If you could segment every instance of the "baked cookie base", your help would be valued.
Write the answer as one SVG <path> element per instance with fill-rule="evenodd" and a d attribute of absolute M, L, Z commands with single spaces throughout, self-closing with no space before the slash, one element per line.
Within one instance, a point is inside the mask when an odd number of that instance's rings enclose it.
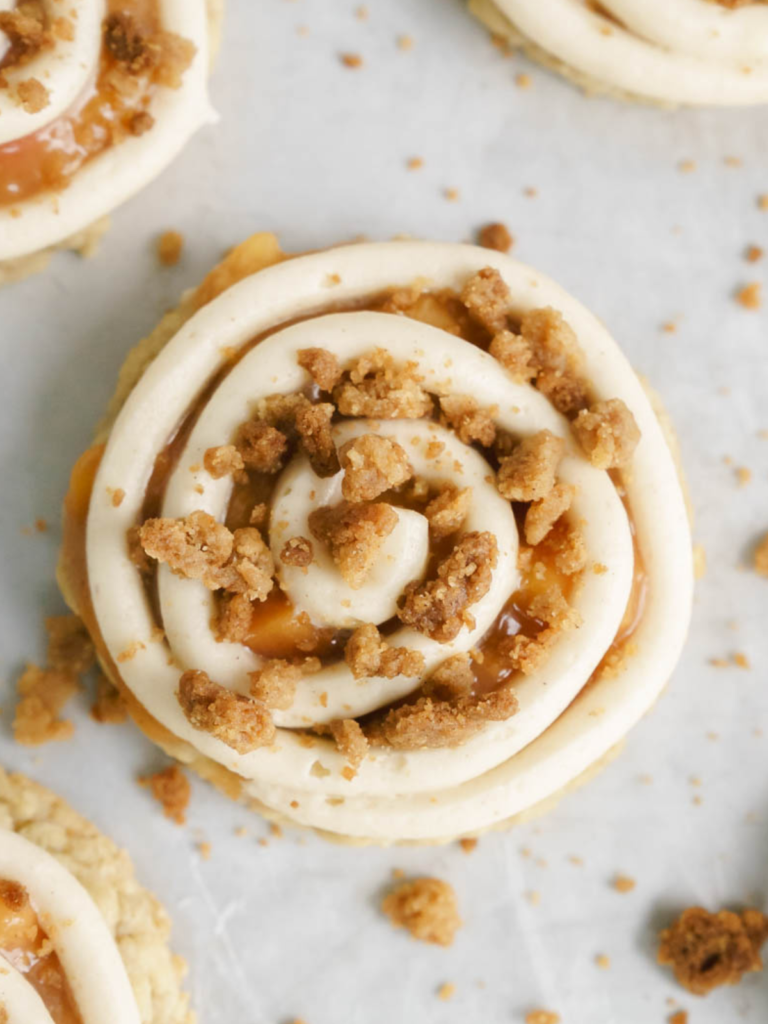
<path fill-rule="evenodd" d="M 93 898 L 115 940 L 135 994 L 142 1024 L 194 1024 L 195 1017 L 189 1008 L 189 998 L 182 988 L 182 979 L 186 972 L 185 962 L 170 951 L 168 944 L 171 927 L 167 913 L 155 897 L 138 883 L 129 856 L 56 794 L 23 776 L 0 769 L 0 827 L 14 831 L 52 855 L 72 873 Z"/>

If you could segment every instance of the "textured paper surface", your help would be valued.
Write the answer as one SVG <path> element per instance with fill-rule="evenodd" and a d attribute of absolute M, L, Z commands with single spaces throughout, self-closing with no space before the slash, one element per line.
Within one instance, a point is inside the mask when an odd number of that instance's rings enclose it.
<path fill-rule="evenodd" d="M 768 311 L 747 312 L 732 300 L 737 285 L 767 278 L 768 263 L 746 264 L 746 244 L 768 245 L 768 214 L 758 210 L 757 195 L 768 190 L 768 123 L 762 111 L 664 112 L 585 98 L 568 85 L 520 60 L 503 58 L 455 0 L 368 0 L 369 20 L 356 19 L 353 0 L 230 0 L 224 47 L 212 88 L 222 123 L 203 132 L 159 181 L 120 211 L 96 261 L 60 257 L 45 275 L 0 292 L 2 513 L 0 655 L 4 687 L 0 760 L 57 789 L 132 853 L 143 881 L 163 898 L 175 920 L 175 945 L 191 964 L 190 985 L 202 1024 L 279 1024 L 299 1016 L 310 1024 L 518 1022 L 536 1006 L 558 1011 L 564 1024 L 663 1024 L 675 998 L 694 1024 L 768 1020 L 768 975 L 703 1001 L 686 996 L 654 962 L 654 933 L 687 904 L 764 906 L 768 893 L 768 583 L 742 570 L 751 543 L 768 522 L 768 415 Z M 168 823 L 133 778 L 163 761 L 132 727 L 96 726 L 77 703 L 75 740 L 29 752 L 10 741 L 11 682 L 25 659 L 41 654 L 41 616 L 61 608 L 53 582 L 59 507 L 71 462 L 88 441 L 126 351 L 228 246 L 254 229 L 275 229 L 289 248 L 310 248 L 359 235 L 465 239 L 487 220 L 504 220 L 518 239 L 514 254 L 556 278 L 604 319 L 638 368 L 659 389 L 678 427 L 709 573 L 699 587 L 690 645 L 667 694 L 630 738 L 621 758 L 541 821 L 483 839 L 472 855 L 451 848 L 347 849 L 292 832 L 261 847 L 267 826 L 196 782 L 187 829 Z M 465 925 L 450 951 L 418 945 L 383 922 L 376 905 L 393 867 L 448 878 L 457 889 Z M 184 232 L 188 244 L 178 269 L 158 269 L 151 249 L 156 233 L 171 226 Z M 745 652 L 753 669 L 713 668 L 707 660 Z M 621 896 L 609 884 L 617 871 L 637 879 L 635 891 Z M 753 469 L 753 482 L 740 489 L 734 470 L 739 464 Z M 453 1000 L 442 1003 L 435 992 L 446 980 L 457 985 Z M 46 534 L 21 534 L 39 516 L 52 525 Z M 359 71 L 341 66 L 342 51 L 363 56 Z M 213 855 L 203 862 L 195 845 L 210 841 Z M 530 90 L 514 85 L 521 70 L 532 76 Z M 599 953 L 611 957 L 610 970 L 594 965 Z M 405 169 L 413 156 L 424 158 L 422 170 Z M 401 35 L 413 37 L 411 51 L 397 46 Z M 680 161 L 696 161 L 696 170 L 681 174 Z"/>

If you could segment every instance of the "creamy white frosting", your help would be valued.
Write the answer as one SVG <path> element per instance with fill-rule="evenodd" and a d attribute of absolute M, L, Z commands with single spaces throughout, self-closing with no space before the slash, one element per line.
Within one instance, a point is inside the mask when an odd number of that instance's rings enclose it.
<path fill-rule="evenodd" d="M 179 89 L 158 88 L 149 109 L 156 123 L 141 136 L 131 136 L 88 161 L 73 176 L 67 188 L 60 192 L 40 194 L 11 206 L 0 207 L 0 261 L 19 258 L 57 244 L 106 215 L 149 183 L 170 163 L 198 128 L 216 119 L 207 94 L 208 56 L 208 25 L 205 0 L 158 0 L 162 26 L 195 44 L 197 54 L 184 73 Z M 14 89 L 0 90 L 0 145 L 20 140 L 49 126 L 68 112 L 76 109 L 88 95 L 96 77 L 101 47 L 101 30 L 106 7 L 104 0 L 71 0 L 65 12 L 56 0 L 48 0 L 51 17 L 69 16 L 74 28 L 73 41 L 57 40 L 54 48 L 44 50 L 29 63 L 4 72 L 12 86 L 18 81 L 36 76 L 50 92 L 50 103 L 36 114 L 27 113 L 14 99 Z M 0 54 L 8 39 L 0 31 Z"/>
<path fill-rule="evenodd" d="M 116 420 L 96 479 L 87 526 L 88 573 L 98 625 L 113 659 L 129 649 L 137 653 L 118 664 L 124 681 L 152 715 L 177 736 L 246 780 L 246 793 L 302 824 L 382 841 L 441 838 L 491 826 L 552 793 L 604 755 L 654 701 L 673 668 L 687 630 L 692 583 L 689 529 L 676 470 L 654 413 L 633 371 L 601 323 L 551 281 L 506 256 L 470 246 L 401 242 L 348 246 L 284 262 L 239 283 L 193 316 L 148 368 Z M 591 561 L 608 566 L 606 574 L 587 573 L 573 600 L 584 626 L 560 638 L 544 668 L 516 684 L 521 709 L 512 719 L 490 724 L 460 748 L 411 751 L 375 750 L 351 782 L 341 775 L 344 759 L 327 740 L 308 748 L 292 729 L 299 725 L 371 711 L 415 690 L 419 679 L 355 681 L 343 661 L 301 681 L 293 707 L 274 714 L 279 732 L 275 745 L 240 756 L 213 737 L 189 726 L 174 695 L 183 668 L 203 669 L 219 682 L 243 693 L 259 658 L 242 645 L 216 643 L 211 633 L 212 595 L 200 584 L 160 568 L 160 598 L 167 641 L 159 640 L 139 574 L 127 556 L 125 533 L 138 516 L 152 465 L 192 402 L 225 361 L 228 351 L 269 330 L 275 332 L 245 355 L 209 396 L 181 454 L 164 496 L 163 515 L 178 517 L 200 508 L 222 519 L 232 490 L 229 478 L 213 480 L 201 467 L 206 448 L 227 442 L 261 396 L 296 391 L 308 381 L 295 356 L 299 349 L 316 345 L 334 352 L 343 364 L 380 346 L 399 361 L 416 360 L 428 390 L 441 394 L 470 394 L 494 410 L 495 422 L 521 438 L 546 427 L 568 442 L 559 478 L 579 488 L 571 514 L 580 523 Z M 407 318 L 368 311 L 317 315 L 328 302 L 345 303 L 418 278 L 459 291 L 470 275 L 488 265 L 496 266 L 510 287 L 516 312 L 552 304 L 572 323 L 585 353 L 587 373 L 599 398 L 622 398 L 632 410 L 643 434 L 625 487 L 650 584 L 644 616 L 635 636 L 639 651 L 611 683 L 598 681 L 574 703 L 615 637 L 632 587 L 634 555 L 627 513 L 609 476 L 591 466 L 572 442 L 567 423 L 535 388 L 515 383 L 491 356 L 451 334 Z M 424 422 L 382 421 L 374 427 L 402 444 L 419 474 L 474 488 L 466 529 L 493 531 L 501 550 L 489 593 L 471 609 L 477 624 L 443 646 L 411 630 L 401 629 L 392 640 L 423 651 L 428 671 L 451 654 L 475 647 L 517 585 L 517 533 L 511 509 L 481 471 L 482 458 L 439 427 Z M 309 610 L 325 587 L 334 592 L 325 616 L 347 621 L 336 567 L 324 557 L 298 589 L 296 571 L 278 562 L 283 543 L 318 505 L 339 494 L 340 478 L 320 481 L 299 457 L 285 469 L 272 506 L 270 539 L 286 589 Z M 443 460 L 428 460 L 423 451 L 432 435 L 449 442 Z M 373 428 L 364 420 L 337 427 L 339 441 Z M 402 535 L 421 558 L 418 526 L 405 524 Z M 375 607 L 377 586 L 365 584 L 357 596 Z M 118 508 L 110 500 L 115 487 L 126 493 Z M 390 595 L 386 588 L 379 614 L 388 614 Z M 387 550 L 376 567 L 386 576 Z M 309 318 L 279 330 L 281 322 Z"/>
<path fill-rule="evenodd" d="M 527 38 L 551 56 L 589 78 L 623 92 L 670 104 L 741 105 L 768 103 L 768 7 L 759 3 L 734 10 L 708 0 L 601 0 L 601 6 L 611 18 L 591 8 L 584 0 L 491 0 L 498 10 Z M 481 14 L 488 0 L 477 5 Z"/>
<path fill-rule="evenodd" d="M 60 862 L 38 846 L 12 831 L 4 829 L 0 831 L 0 878 L 19 883 L 27 890 L 41 925 L 46 932 L 61 963 L 83 1024 L 140 1024 L 140 1015 L 127 973 L 114 940 L 102 915 L 86 890 Z M 0 1005 L 6 1009 L 10 1024 L 52 1024 L 52 1018 L 29 981 L 4 958 L 0 956 Z"/>

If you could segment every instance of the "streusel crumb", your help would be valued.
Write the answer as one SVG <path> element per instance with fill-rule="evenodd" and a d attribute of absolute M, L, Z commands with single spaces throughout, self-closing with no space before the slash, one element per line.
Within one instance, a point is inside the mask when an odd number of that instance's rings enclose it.
<path fill-rule="evenodd" d="M 491 584 L 492 572 L 496 565 L 498 552 L 496 538 L 490 533 L 473 532 L 462 537 L 448 556 L 438 566 L 436 579 L 421 583 L 414 581 L 407 586 L 404 606 L 398 611 L 401 621 L 443 644 L 456 638 L 462 627 L 472 621 L 466 610 L 487 593 Z"/>
<path fill-rule="evenodd" d="M 299 365 L 308 371 L 313 380 L 321 390 L 330 392 L 339 381 L 342 371 L 337 358 L 334 353 L 322 348 L 307 348 L 299 351 L 297 357 Z"/>
<path fill-rule="evenodd" d="M 313 559 L 313 546 L 310 540 L 301 536 L 291 538 L 286 542 L 281 551 L 280 556 L 281 561 L 285 564 L 301 568 L 305 568 L 310 565 Z"/>
<path fill-rule="evenodd" d="M 295 422 L 301 439 L 302 447 L 308 458 L 314 472 L 321 478 L 326 478 L 334 475 L 339 471 L 340 465 L 331 429 L 331 421 L 336 409 L 329 403 L 321 403 L 314 405 L 308 403 L 297 408 Z"/>
<path fill-rule="evenodd" d="M 223 445 L 207 449 L 204 455 L 203 464 L 206 471 L 215 479 L 219 479 L 231 475 L 244 469 L 245 463 L 242 455 L 235 445 Z"/>
<path fill-rule="evenodd" d="M 139 777 L 139 784 L 149 788 L 152 795 L 161 805 L 165 816 L 179 825 L 184 825 L 186 821 L 186 812 L 191 796 L 191 788 L 188 778 L 178 765 L 171 765 L 166 768 L 147 776 Z"/>
<path fill-rule="evenodd" d="M 560 632 L 569 631 L 577 627 L 582 623 L 578 612 L 570 606 L 561 589 L 556 585 L 551 585 L 546 589 L 536 594 L 528 603 L 526 611 L 529 616 Z"/>
<path fill-rule="evenodd" d="M 532 503 L 526 513 L 524 525 L 525 538 L 528 545 L 534 547 L 544 539 L 557 521 L 570 508 L 576 493 L 576 489 L 573 485 L 561 484 L 556 484 L 546 496 Z"/>
<path fill-rule="evenodd" d="M 14 738 L 20 744 L 32 746 L 70 738 L 74 732 L 74 726 L 70 721 L 61 719 L 59 715 L 64 706 L 79 689 L 76 677 L 70 672 L 42 668 L 30 663 L 17 682 L 19 700 L 16 706 L 13 728 Z"/>
<path fill-rule="evenodd" d="M 371 433 L 358 437 L 344 444 L 339 452 L 340 463 L 345 472 L 342 484 L 342 494 L 349 502 L 373 501 L 386 491 L 404 484 L 412 477 L 413 471 L 405 451 L 400 444 L 386 437 Z"/>
<path fill-rule="evenodd" d="M 497 481 L 498 489 L 502 496 L 511 501 L 529 502 L 541 499 L 550 493 L 555 485 L 556 474 L 565 451 L 565 441 L 545 429 L 519 442 L 508 457 L 501 458 Z"/>
<path fill-rule="evenodd" d="M 420 378 L 417 365 L 411 363 L 397 364 L 385 349 L 376 349 L 370 354 L 359 359 L 349 372 L 349 380 L 340 383 L 334 390 L 334 399 L 341 414 L 347 416 L 386 419 L 418 419 L 430 414 L 433 408 L 431 396 L 420 386 Z"/>
<path fill-rule="evenodd" d="M 504 253 L 508 253 L 514 244 L 514 239 L 505 224 L 501 223 L 490 223 L 482 227 L 478 234 L 478 242 L 480 246 Z"/>
<path fill-rule="evenodd" d="M 310 530 L 316 538 L 327 545 L 344 579 L 355 589 L 361 587 L 372 569 L 383 543 L 396 526 L 398 519 L 397 514 L 392 507 L 384 503 L 356 504 L 342 502 L 334 507 L 324 507 L 313 511 L 309 518 Z"/>
<path fill-rule="evenodd" d="M 587 404 L 587 387 L 579 372 L 583 357 L 574 332 L 558 311 L 550 307 L 529 310 L 521 319 L 520 332 L 531 348 L 533 365 L 536 370 L 536 386 L 562 414 L 569 415 L 577 413 Z"/>
<path fill-rule="evenodd" d="M 253 618 L 253 607 L 249 599 L 241 594 L 224 594 L 219 602 L 218 611 L 214 626 L 217 641 L 246 643 L 252 630 Z"/>
<path fill-rule="evenodd" d="M 353 719 L 334 720 L 330 725 L 330 730 L 339 750 L 345 756 L 350 772 L 346 773 L 346 777 L 351 780 L 367 755 L 368 751 L 368 742 L 358 722 Z"/>
<path fill-rule="evenodd" d="M 603 402 L 597 402 L 578 414 L 573 424 L 574 431 L 591 464 L 597 468 L 605 470 L 624 467 L 631 461 L 641 436 L 633 415 L 622 399 L 611 399 Z"/>
<path fill-rule="evenodd" d="M 405 927 L 414 939 L 447 947 L 452 945 L 457 931 L 461 925 L 455 891 L 449 883 L 437 878 L 424 877 L 402 883 L 394 888 L 382 901 L 381 909 L 390 919 L 394 927 Z"/>
<path fill-rule="evenodd" d="M 127 704 L 121 694 L 106 676 L 100 673 L 96 685 L 96 696 L 90 710 L 92 718 L 101 724 L 121 724 L 126 721 L 128 714 Z"/>
<path fill-rule="evenodd" d="M 276 473 L 281 469 L 284 455 L 288 444 L 286 436 L 275 427 L 261 420 L 256 420 L 243 424 L 239 429 L 236 441 L 236 447 L 245 466 L 253 471 L 270 474 Z"/>
<path fill-rule="evenodd" d="M 754 566 L 757 573 L 768 578 L 768 534 L 766 534 L 763 539 L 759 542 L 754 554 Z"/>
<path fill-rule="evenodd" d="M 266 659 L 261 668 L 249 674 L 250 686 L 250 692 L 253 697 L 271 709 L 286 710 L 291 707 L 294 701 L 297 685 L 303 675 L 301 667 L 282 659 Z"/>
<path fill-rule="evenodd" d="M 461 489 L 449 484 L 444 487 L 437 496 L 430 501 L 424 510 L 424 514 L 429 522 L 431 532 L 435 539 L 442 539 L 459 530 L 462 526 L 468 514 L 471 505 L 472 489 L 468 487 Z"/>
<path fill-rule="evenodd" d="M 0 12 L 0 29 L 9 39 L 14 52 L 17 56 L 16 65 L 28 63 L 40 50 L 52 46 L 52 41 L 45 27 L 45 11 L 27 3 L 9 11 Z"/>
<path fill-rule="evenodd" d="M 440 407 L 448 423 L 456 432 L 460 440 L 467 445 L 477 440 L 483 447 L 489 447 L 493 444 L 496 437 L 496 427 L 493 419 L 489 412 L 480 408 L 477 402 L 469 396 L 454 395 L 440 398 Z"/>
<path fill-rule="evenodd" d="M 425 683 L 422 689 L 423 694 L 439 701 L 450 701 L 468 696 L 473 688 L 475 680 L 471 665 L 471 660 L 469 654 L 461 653 L 447 659 L 440 664 Z"/>
<path fill-rule="evenodd" d="M 552 629 L 545 629 L 534 637 L 529 637 L 519 633 L 504 640 L 501 645 L 500 652 L 506 661 L 513 670 L 521 672 L 525 675 L 530 675 L 543 667 L 550 655 L 552 645 L 557 635 L 556 631 Z"/>
<path fill-rule="evenodd" d="M 536 370 L 532 363 L 533 351 L 527 340 L 523 337 L 508 330 L 503 330 L 493 336 L 489 349 L 490 354 L 508 371 L 514 380 L 520 383 L 529 383 L 536 375 Z"/>
<path fill-rule="evenodd" d="M 50 92 L 39 79 L 33 77 L 17 82 L 16 91 L 20 104 L 27 113 L 37 113 L 46 108 L 50 101 Z"/>
<path fill-rule="evenodd" d="M 169 230 L 162 233 L 159 237 L 157 243 L 157 253 L 159 261 L 163 266 L 174 266 L 178 264 L 181 258 L 184 241 L 184 237 L 180 232 L 173 230 Z"/>
<path fill-rule="evenodd" d="M 85 673 L 92 667 L 95 661 L 95 647 L 82 621 L 78 616 L 70 614 L 45 618 L 45 626 L 48 634 L 47 667 L 57 671 L 78 675 Z"/>
<path fill-rule="evenodd" d="M 587 563 L 588 555 L 586 544 L 583 535 L 579 529 L 569 523 L 567 517 L 562 516 L 554 525 L 538 550 L 548 554 L 552 559 L 557 570 L 567 576 L 572 576 L 582 571 Z"/>
<path fill-rule="evenodd" d="M 745 973 L 763 970 L 760 948 L 768 937 L 768 917 L 755 909 L 748 909 L 739 914 L 725 910 L 713 914 L 700 907 L 688 908 L 668 929 L 661 932 L 658 961 L 662 965 L 672 967 L 679 984 L 696 995 L 706 995 L 717 987 L 737 984 Z"/>
<path fill-rule="evenodd" d="M 244 754 L 273 742 L 276 730 L 269 711 L 263 704 L 242 695 L 234 693 L 214 682 L 203 671 L 189 670 L 181 676 L 177 696 L 180 706 L 191 725 L 195 728 L 209 733 L 239 753 Z"/>
<path fill-rule="evenodd" d="M 366 624 L 356 628 L 347 642 L 344 656 L 346 662 L 356 679 L 376 677 L 394 678 L 399 675 L 410 677 L 419 676 L 424 670 L 424 658 L 422 653 L 406 648 L 392 648 L 381 636 L 377 627 L 373 624 Z"/>
<path fill-rule="evenodd" d="M 560 1015 L 552 1011 L 541 1009 L 537 1009 L 528 1013 L 525 1018 L 525 1024 L 561 1024 L 561 1019 Z"/>
<path fill-rule="evenodd" d="M 472 317 L 494 335 L 507 328 L 507 316 L 510 304 L 510 295 L 508 287 L 497 270 L 487 266 L 469 279 L 462 290 L 461 299 Z"/>

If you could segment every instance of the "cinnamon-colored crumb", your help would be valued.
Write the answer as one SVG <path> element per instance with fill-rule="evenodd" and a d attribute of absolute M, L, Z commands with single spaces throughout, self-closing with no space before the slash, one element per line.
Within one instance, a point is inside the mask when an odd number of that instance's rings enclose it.
<path fill-rule="evenodd" d="M 456 432 L 462 443 L 469 444 L 477 440 L 483 447 L 489 447 L 493 444 L 496 437 L 496 427 L 492 417 L 487 410 L 481 409 L 475 399 L 462 395 L 440 397 L 440 407 L 448 423 Z"/>
<path fill-rule="evenodd" d="M 478 244 L 483 247 L 505 253 L 509 252 L 514 243 L 514 239 L 505 224 L 498 222 L 485 225 L 480 229 L 478 236 Z"/>
<path fill-rule="evenodd" d="M 260 528 L 266 525 L 269 518 L 269 507 L 264 503 L 257 503 L 252 509 L 249 518 L 249 523 L 252 525 Z"/>
<path fill-rule="evenodd" d="M 74 732 L 74 726 L 70 721 L 61 719 L 59 715 L 65 705 L 78 690 L 79 686 L 75 676 L 69 672 L 51 669 L 44 669 L 29 663 L 17 683 L 18 699 L 13 724 L 14 739 L 20 744 L 32 746 L 70 738 Z"/>
<path fill-rule="evenodd" d="M 561 1020 L 560 1015 L 554 1012 L 542 1009 L 537 1009 L 528 1013 L 525 1018 L 525 1024 L 560 1024 Z"/>
<path fill-rule="evenodd" d="M 545 629 L 534 637 L 528 637 L 520 633 L 505 639 L 501 644 L 500 651 L 505 660 L 513 670 L 521 672 L 525 675 L 529 675 L 539 670 L 550 656 L 552 644 L 557 636 L 556 631 L 551 629 Z"/>
<path fill-rule="evenodd" d="M 331 421 L 336 409 L 331 403 L 307 404 L 297 408 L 295 422 L 301 439 L 302 447 L 308 458 L 314 472 L 321 478 L 326 478 L 334 475 L 339 471 L 340 465 L 331 429 Z"/>
<path fill-rule="evenodd" d="M 752 478 L 752 471 L 746 467 L 737 467 L 736 471 L 736 475 L 739 486 L 745 486 L 751 482 Z"/>
<path fill-rule="evenodd" d="M 128 530 L 126 534 L 126 545 L 129 559 L 143 576 L 148 576 L 152 573 L 153 562 L 147 554 L 144 549 L 141 542 L 141 528 L 137 525 L 133 525 Z"/>
<path fill-rule="evenodd" d="M 334 720 L 330 725 L 330 730 L 339 750 L 347 760 L 347 767 L 351 770 L 344 775 L 351 781 L 368 753 L 368 742 L 358 722 L 353 719 Z"/>
<path fill-rule="evenodd" d="M 4 907 L 13 912 L 17 913 L 24 909 L 29 903 L 29 896 L 28 892 L 24 886 L 17 882 L 5 879 L 0 880 L 0 902 Z"/>
<path fill-rule="evenodd" d="M 461 299 L 472 317 L 494 335 L 507 328 L 507 316 L 510 304 L 510 296 L 509 289 L 498 270 L 487 266 L 469 279 L 462 290 Z"/>
<path fill-rule="evenodd" d="M 19 101 L 26 112 L 31 114 L 39 112 L 47 107 L 50 101 L 50 92 L 39 79 L 32 77 L 17 83 L 16 90 Z"/>
<path fill-rule="evenodd" d="M 618 873 L 613 880 L 612 885 L 615 890 L 620 893 L 625 894 L 635 889 L 636 885 L 635 880 L 627 876 Z"/>
<path fill-rule="evenodd" d="M 360 69 L 363 65 L 363 58 L 359 54 L 353 53 L 344 53 L 340 55 L 341 63 L 346 67 L 352 69 Z"/>
<path fill-rule="evenodd" d="M 172 32 L 163 31 L 156 34 L 152 41 L 158 52 L 157 63 L 154 73 L 154 80 L 158 85 L 171 89 L 177 89 L 181 86 L 184 73 L 190 66 L 197 52 L 196 48 L 192 42 Z"/>
<path fill-rule="evenodd" d="M 121 724 L 126 721 L 128 714 L 127 704 L 121 694 L 106 676 L 100 673 L 96 685 L 96 696 L 90 710 L 92 718 L 101 724 Z"/>
<path fill-rule="evenodd" d="M 382 638 L 377 627 L 373 624 L 365 624 L 356 628 L 347 642 L 344 653 L 345 661 L 356 679 L 376 677 L 393 678 L 399 675 L 414 677 L 421 675 L 425 666 L 423 653 L 405 648 L 393 648 Z"/>
<path fill-rule="evenodd" d="M 136 73 L 149 67 L 154 59 L 146 40 L 139 32 L 133 19 L 126 13 L 117 13 L 109 16 L 104 24 L 104 43 L 107 50 L 114 60 L 128 68 L 131 72 Z"/>
<path fill-rule="evenodd" d="M 596 965 L 601 969 L 605 970 L 609 969 L 611 964 L 610 957 L 604 954 L 598 954 L 595 959 Z"/>
<path fill-rule="evenodd" d="M 384 503 L 356 504 L 342 502 L 334 507 L 324 507 L 313 511 L 309 518 L 310 530 L 317 539 L 326 544 L 344 579 L 355 589 L 362 586 L 373 566 L 383 543 L 396 526 L 398 519 L 397 514 L 392 507 Z"/>
<path fill-rule="evenodd" d="M 337 358 L 334 353 L 322 348 L 309 348 L 298 351 L 297 357 L 299 365 L 308 371 L 316 385 L 323 390 L 330 392 L 340 379 L 342 371 Z"/>
<path fill-rule="evenodd" d="M 206 471 L 216 480 L 238 472 L 244 469 L 245 463 L 243 457 L 235 445 L 223 445 L 207 449 L 204 455 L 203 464 Z"/>
<path fill-rule="evenodd" d="M 289 539 L 285 544 L 280 554 L 281 561 L 285 564 L 301 568 L 305 568 L 310 565 L 313 559 L 313 546 L 310 540 L 301 536 L 297 536 Z"/>
<path fill-rule="evenodd" d="M 473 837 L 466 837 L 459 840 L 459 844 L 462 850 L 466 854 L 470 854 L 477 848 L 479 840 Z"/>
<path fill-rule="evenodd" d="M 215 626 L 216 639 L 220 642 L 224 640 L 237 643 L 246 643 L 251 632 L 253 619 L 253 608 L 249 599 L 241 594 L 224 594 L 219 602 Z"/>
<path fill-rule="evenodd" d="M 444 189 L 444 198 L 450 202 L 458 202 L 461 196 L 459 189 L 455 187 L 448 187 Z"/>
<path fill-rule="evenodd" d="M 38 8 L 27 2 L 13 10 L 0 12 L 0 29 L 8 38 L 11 44 L 17 65 L 28 63 L 39 51 L 52 45 L 52 41 L 45 27 L 45 12 L 42 7 Z"/>
<path fill-rule="evenodd" d="M 443 644 L 455 639 L 462 627 L 472 621 L 466 610 L 485 595 L 490 587 L 498 553 L 496 538 L 490 533 L 473 532 L 461 537 L 451 553 L 437 566 L 437 578 L 421 583 L 415 581 L 407 585 L 404 605 L 398 613 L 401 621 Z"/>
<path fill-rule="evenodd" d="M 75 30 L 73 22 L 69 18 L 63 17 L 59 17 L 54 19 L 51 26 L 53 33 L 57 39 L 64 41 L 73 41 L 75 37 Z"/>
<path fill-rule="evenodd" d="M 417 363 L 397 364 L 385 349 L 376 349 L 371 353 L 359 359 L 349 372 L 349 379 L 337 385 L 334 391 L 334 399 L 340 413 L 346 416 L 385 419 L 418 419 L 430 414 L 433 408 L 432 400 L 428 393 L 421 388 Z"/>
<path fill-rule="evenodd" d="M 669 1019 L 668 1024 L 688 1024 L 689 1017 L 687 1011 L 681 1010 L 672 1014 Z"/>
<path fill-rule="evenodd" d="M 302 676 L 302 670 L 300 666 L 291 663 L 282 659 L 265 659 L 261 668 L 249 674 L 251 695 L 270 709 L 286 710 L 291 707 L 294 701 L 297 685 Z"/>
<path fill-rule="evenodd" d="M 470 696 L 475 680 L 470 655 L 466 653 L 459 653 L 448 658 L 437 666 L 430 677 L 424 684 L 422 688 L 422 694 L 440 701 L 453 701 Z"/>
<path fill-rule="evenodd" d="M 739 914 L 724 910 L 713 914 L 700 907 L 688 908 L 669 928 L 661 932 L 658 961 L 662 965 L 672 967 L 679 984 L 695 995 L 706 995 L 717 987 L 737 984 L 745 973 L 762 970 L 760 948 L 768 937 L 768 918 L 758 910 L 748 909 Z"/>
<path fill-rule="evenodd" d="M 421 169 L 424 165 L 424 160 L 420 157 L 412 157 L 407 160 L 406 165 L 407 169 L 412 171 Z"/>
<path fill-rule="evenodd" d="M 146 111 L 140 111 L 131 115 L 128 120 L 126 127 L 131 135 L 138 137 L 142 136 L 154 126 L 155 120 L 153 116 Z"/>
<path fill-rule="evenodd" d="M 184 825 L 186 821 L 186 812 L 191 796 L 191 788 L 188 778 L 178 765 L 171 765 L 166 768 L 150 775 L 139 777 L 139 783 L 149 788 L 153 797 L 161 804 L 165 816 L 179 825 Z"/>
<path fill-rule="evenodd" d="M 162 233 L 159 237 L 157 243 L 157 253 L 159 261 L 163 266 L 174 266 L 178 264 L 181 258 L 184 242 L 184 237 L 180 232 L 173 230 L 169 230 Z"/>
<path fill-rule="evenodd" d="M 353 502 L 372 501 L 388 490 L 402 485 L 412 477 L 413 471 L 405 451 L 400 444 L 384 436 L 370 433 L 358 437 L 344 444 L 339 452 L 340 463 L 345 472 L 342 484 L 342 494 L 345 499 Z"/>
<path fill-rule="evenodd" d="M 436 878 L 424 877 L 398 884 L 382 901 L 381 909 L 390 919 L 394 927 L 405 927 L 414 939 L 447 947 L 452 945 L 456 932 L 461 925 L 455 891 L 449 883 Z"/>
<path fill-rule="evenodd" d="M 210 680 L 206 673 L 190 669 L 181 676 L 177 697 L 184 714 L 193 727 L 209 733 L 239 753 L 244 754 L 273 742 L 276 730 L 269 711 L 264 705 L 245 696 L 237 694 Z"/>
<path fill-rule="evenodd" d="M 546 496 L 532 503 L 526 513 L 524 527 L 526 543 L 531 546 L 535 546 L 544 540 L 554 525 L 570 507 L 576 494 L 576 489 L 573 485 L 561 484 L 556 484 Z"/>
<path fill-rule="evenodd" d="M 587 386 L 579 374 L 583 356 L 574 332 L 558 311 L 549 306 L 528 311 L 521 319 L 520 333 L 530 346 L 532 364 L 536 370 L 536 386 L 545 395 L 559 411 L 566 415 L 574 414 L 587 405 Z"/>
<path fill-rule="evenodd" d="M 747 310 L 754 311 L 759 310 L 762 306 L 762 286 L 760 282 L 752 282 L 738 289 L 735 300 Z"/>
<path fill-rule="evenodd" d="M 597 468 L 604 470 L 625 467 L 631 460 L 641 437 L 639 429 L 632 413 L 621 399 L 611 399 L 595 403 L 579 413 L 573 424 L 574 431 L 591 464 Z"/>
<path fill-rule="evenodd" d="M 442 539 L 459 530 L 465 521 L 471 505 L 472 489 L 468 487 L 461 489 L 451 485 L 446 485 L 435 498 L 428 503 L 424 510 L 424 514 L 429 523 L 431 532 L 435 539 Z"/>
<path fill-rule="evenodd" d="M 768 532 L 758 544 L 755 550 L 754 557 L 754 567 L 757 573 L 768 578 Z"/>
<path fill-rule="evenodd" d="M 528 602 L 526 610 L 528 615 L 532 618 L 545 623 L 549 627 L 559 632 L 565 632 L 577 628 L 582 623 L 578 612 L 572 608 L 557 585 L 552 585 L 539 592 Z"/>
<path fill-rule="evenodd" d="M 502 330 L 494 335 L 489 348 L 490 353 L 510 374 L 515 381 L 526 384 L 536 376 L 536 369 L 532 362 L 533 358 L 533 351 L 527 340 L 521 335 L 515 334 L 508 330 Z"/>
<path fill-rule="evenodd" d="M 756 245 L 749 245 L 745 252 L 745 257 L 747 261 L 752 263 L 760 261 L 764 255 L 764 250 L 760 247 Z"/>
<path fill-rule="evenodd" d="M 517 444 L 510 455 L 501 459 L 497 480 L 497 487 L 502 496 L 511 501 L 529 502 L 541 499 L 550 493 L 555 485 L 556 474 L 565 451 L 565 441 L 548 430 L 542 430 Z"/>
<path fill-rule="evenodd" d="M 449 1001 L 455 995 L 456 989 L 456 984 L 446 982 L 441 985 L 437 992 L 438 998 L 442 1001 Z"/>
<path fill-rule="evenodd" d="M 48 634 L 47 667 L 56 671 L 79 675 L 88 671 L 95 663 L 95 648 L 81 619 L 73 614 L 45 618 L 45 626 Z"/>
<path fill-rule="evenodd" d="M 271 474 L 277 473 L 281 468 L 284 455 L 288 444 L 286 436 L 273 425 L 257 419 L 244 424 L 240 427 L 236 440 L 236 447 L 245 466 L 256 472 Z"/>

